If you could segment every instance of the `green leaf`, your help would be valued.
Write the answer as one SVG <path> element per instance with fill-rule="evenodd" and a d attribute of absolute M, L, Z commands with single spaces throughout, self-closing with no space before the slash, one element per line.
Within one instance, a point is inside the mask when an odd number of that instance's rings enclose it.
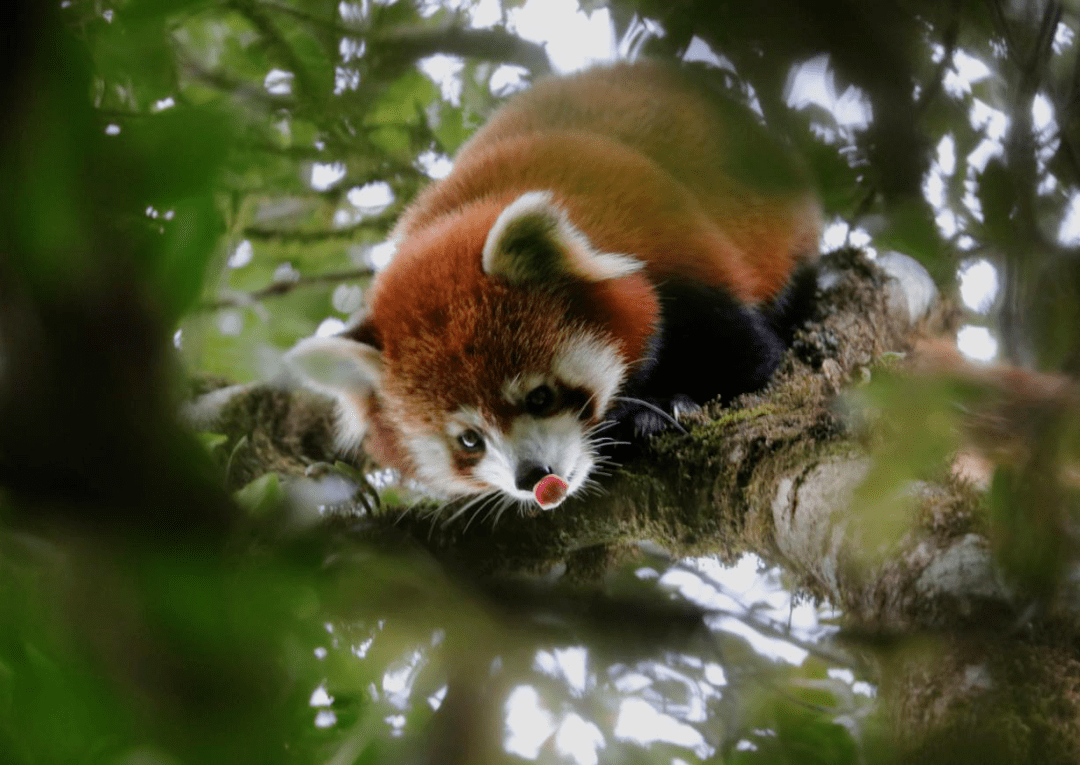
<path fill-rule="evenodd" d="M 140 181 L 146 203 L 162 206 L 167 206 L 178 200 L 210 193 L 228 155 L 235 131 L 233 117 L 207 108 L 195 109 L 175 107 L 143 120 L 132 121 L 123 131 L 116 147 L 127 155 L 127 167 L 121 166 L 118 170 L 139 173 L 133 180 Z"/>
<path fill-rule="evenodd" d="M 421 117 L 430 105 L 440 102 L 441 98 L 438 87 L 417 69 L 411 69 L 384 88 L 378 99 L 365 117 L 365 125 L 372 127 L 381 126 L 395 126 L 420 125 Z"/>
<path fill-rule="evenodd" d="M 876 244 L 879 249 L 892 249 L 915 258 L 925 266 L 938 281 L 955 278 L 955 265 L 950 259 L 942 241 L 930 207 L 922 200 L 911 200 L 896 206 L 888 212 L 885 228 L 877 237 Z"/>
<path fill-rule="evenodd" d="M 280 506 L 284 499 L 284 492 L 276 473 L 268 473 L 255 479 L 234 493 L 234 500 L 251 515 L 256 516 L 264 515 Z"/>
<path fill-rule="evenodd" d="M 228 440 L 227 435 L 212 432 L 202 431 L 195 434 L 199 442 L 208 453 L 212 453 L 226 444 Z"/>
<path fill-rule="evenodd" d="M 140 15 L 136 18 L 129 17 L 127 9 L 117 11 L 112 23 L 101 22 L 91 26 L 88 35 L 95 64 L 95 74 L 105 82 L 100 106 L 138 112 L 147 111 L 154 102 L 165 97 L 174 90 L 176 79 L 175 62 L 171 48 L 166 42 L 167 34 L 164 18 L 159 15 Z"/>
<path fill-rule="evenodd" d="M 155 283 L 169 324 L 173 323 L 195 303 L 202 291 L 208 268 L 225 226 L 211 196 L 204 196 L 190 199 L 174 204 L 171 210 L 175 218 L 166 225 L 155 274 Z"/>

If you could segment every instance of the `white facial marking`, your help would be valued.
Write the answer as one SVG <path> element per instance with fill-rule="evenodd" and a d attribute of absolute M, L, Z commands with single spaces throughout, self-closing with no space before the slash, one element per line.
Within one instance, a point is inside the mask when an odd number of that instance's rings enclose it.
<path fill-rule="evenodd" d="M 568 485 L 567 497 L 581 488 L 590 473 L 595 461 L 587 442 L 582 422 L 572 412 L 566 411 L 549 417 L 537 418 L 530 415 L 522 415 L 515 419 L 509 432 L 492 434 L 484 457 L 474 470 L 476 476 L 487 483 L 498 488 L 507 495 L 528 502 L 536 502 L 532 489 L 519 489 L 516 485 L 516 473 L 522 463 L 533 463 L 550 468 L 552 473 L 564 479 Z"/>
<path fill-rule="evenodd" d="M 530 374 L 528 375 L 519 375 L 505 382 L 502 388 L 503 399 L 511 403 L 518 403 L 524 400 L 527 394 L 538 386 L 546 384 L 551 385 L 551 382 L 546 375 L 538 374 Z"/>
<path fill-rule="evenodd" d="M 486 438 L 488 427 L 478 412 L 472 408 L 464 408 L 447 419 L 444 433 L 433 429 L 429 423 L 416 422 L 405 416 L 397 416 L 395 407 L 387 407 L 387 416 L 393 418 L 398 425 L 402 445 L 408 453 L 413 466 L 415 478 L 433 494 L 445 498 L 479 492 L 476 483 L 460 475 L 454 467 L 453 454 L 456 438 L 467 429 L 475 429 Z"/>
<path fill-rule="evenodd" d="M 465 431 L 470 429 L 478 431 L 482 434 L 494 429 L 491 424 L 482 415 L 479 410 L 473 407 L 463 407 L 449 417 L 446 427 L 448 435 L 455 439 Z"/>
<path fill-rule="evenodd" d="M 595 334 L 583 331 L 562 344 L 556 353 L 553 365 L 553 371 L 557 378 L 570 385 L 592 391 L 597 412 L 602 413 L 606 411 L 613 397 L 624 381 L 627 368 L 615 344 L 605 340 Z"/>
<path fill-rule="evenodd" d="M 566 497 L 576 493 L 583 487 L 595 465 L 596 457 L 587 434 L 588 425 L 580 419 L 578 411 L 566 410 L 544 417 L 522 414 L 513 420 L 508 431 L 502 431 L 475 407 L 463 407 L 447 418 L 443 432 L 432 432 L 429 425 L 402 426 L 403 441 L 416 467 L 416 477 L 427 486 L 442 490 L 443 495 L 478 494 L 489 488 L 497 489 L 505 496 L 533 505 L 537 503 L 532 487 L 517 488 L 517 476 L 524 464 L 546 467 L 568 484 Z M 507 380 L 499 391 L 508 403 L 522 403 L 530 391 L 541 385 L 566 385 L 590 391 L 597 412 L 603 413 L 623 381 L 626 369 L 616 346 L 595 333 L 581 330 L 557 350 L 551 374 L 522 374 Z M 474 430 L 483 438 L 484 447 L 475 466 L 464 476 L 453 466 L 458 437 L 468 430 Z"/>
<path fill-rule="evenodd" d="M 474 493 L 474 487 L 462 482 L 461 477 L 453 470 L 451 453 L 444 439 L 438 434 L 434 434 L 425 429 L 402 429 L 402 442 L 408 451 L 415 469 L 416 476 L 420 483 L 446 496 L 451 496 L 457 493 Z"/>

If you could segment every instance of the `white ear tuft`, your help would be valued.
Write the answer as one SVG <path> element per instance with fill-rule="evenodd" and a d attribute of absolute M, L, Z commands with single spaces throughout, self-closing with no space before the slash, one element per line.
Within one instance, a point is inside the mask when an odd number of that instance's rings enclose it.
<path fill-rule="evenodd" d="M 339 426 L 337 436 L 340 447 L 349 448 L 358 446 L 367 429 L 367 405 L 382 375 L 382 357 L 380 351 L 373 346 L 342 337 L 313 337 L 301 341 L 285 355 L 284 361 L 288 370 L 306 387 L 335 398 L 339 406 Z"/>
<path fill-rule="evenodd" d="M 513 283 L 549 280 L 569 276 L 591 281 L 602 281 L 627 275 L 641 269 L 644 263 L 627 255 L 599 252 L 595 250 L 586 235 L 572 224 L 562 209 L 554 203 L 548 191 L 524 193 L 502 211 L 488 235 L 483 252 L 483 268 L 486 273 L 504 278 Z"/>
<path fill-rule="evenodd" d="M 375 387 L 381 375 L 382 367 L 380 352 L 372 346 L 342 337 L 312 337 L 301 341 L 285 355 L 285 361 L 290 371 L 296 373 L 304 384 L 315 390 L 332 395 L 339 393 L 357 394 L 366 392 Z"/>

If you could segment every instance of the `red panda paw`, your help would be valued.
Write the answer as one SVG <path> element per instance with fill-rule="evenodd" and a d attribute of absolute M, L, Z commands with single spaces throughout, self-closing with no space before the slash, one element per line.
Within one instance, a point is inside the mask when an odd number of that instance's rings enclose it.
<path fill-rule="evenodd" d="M 687 432 L 682 423 L 696 419 L 703 411 L 701 406 L 684 394 L 677 394 L 665 401 L 650 399 L 623 399 L 628 408 L 627 414 L 632 425 L 634 438 L 647 438 L 668 430 L 675 430 L 683 434 Z"/>
<path fill-rule="evenodd" d="M 694 420 L 704 412 L 703 407 L 698 404 L 688 396 L 681 394 L 676 394 L 672 399 L 670 403 L 672 414 L 677 421 L 681 423 Z"/>

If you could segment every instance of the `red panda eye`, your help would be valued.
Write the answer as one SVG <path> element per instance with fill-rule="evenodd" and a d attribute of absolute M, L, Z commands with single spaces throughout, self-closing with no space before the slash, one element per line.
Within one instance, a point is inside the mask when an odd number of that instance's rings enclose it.
<path fill-rule="evenodd" d="M 476 452 L 480 451 L 485 447 L 483 438 L 476 430 L 468 429 L 461 433 L 458 437 L 458 442 L 465 451 Z"/>
<path fill-rule="evenodd" d="M 549 386 L 545 385 L 541 385 L 531 390 L 526 396 L 525 401 L 526 412 L 535 416 L 542 416 L 550 413 L 555 403 L 555 391 Z"/>

